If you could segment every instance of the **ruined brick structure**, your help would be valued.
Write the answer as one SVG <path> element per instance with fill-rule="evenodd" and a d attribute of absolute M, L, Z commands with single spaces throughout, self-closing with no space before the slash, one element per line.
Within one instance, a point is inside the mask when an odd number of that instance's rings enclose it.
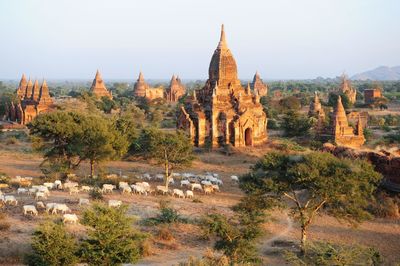
<path fill-rule="evenodd" d="M 97 71 L 91 87 L 90 90 L 94 96 L 98 97 L 96 98 L 107 97 L 111 99 L 112 99 L 112 93 L 107 89 L 99 71 L 98 69 Z"/>
<path fill-rule="evenodd" d="M 162 87 L 156 88 L 151 88 L 146 82 L 142 73 L 141 71 L 139 75 L 139 76 L 134 86 L 134 96 L 137 97 L 143 97 L 149 100 L 152 100 L 160 98 L 164 98 L 164 90 Z"/>
<path fill-rule="evenodd" d="M 252 91 L 257 91 L 260 97 L 265 96 L 268 94 L 268 86 L 265 84 L 264 83 L 260 77 L 259 73 L 257 71 L 253 78 L 253 80 L 251 84 L 250 83 Z"/>
<path fill-rule="evenodd" d="M 40 87 L 39 82 L 36 80 L 33 85 L 30 79 L 27 82 L 25 75 L 23 74 L 16 92 L 17 98 L 17 103 L 11 102 L 6 104 L 6 120 L 12 122 L 16 122 L 20 124 L 24 125 L 32 121 L 39 114 L 51 111 L 53 107 L 53 100 L 50 96 L 48 87 L 45 79 Z"/>
<path fill-rule="evenodd" d="M 380 88 L 377 88 L 373 89 L 368 89 L 364 90 L 364 100 L 365 104 L 372 104 L 376 98 L 382 98 L 382 92 Z"/>
<path fill-rule="evenodd" d="M 245 88 L 242 87 L 240 81 L 237 76 L 237 66 L 234 58 L 227 45 L 225 37 L 224 27 L 222 25 L 220 40 L 218 45 L 212 57 L 209 67 L 209 77 L 205 85 L 202 89 L 194 91 L 192 95 L 187 97 L 185 106 L 181 108 L 178 114 L 177 128 L 186 131 L 195 145 L 201 147 L 207 145 L 215 147 L 229 143 L 236 147 L 247 146 L 251 146 L 263 143 L 267 140 L 267 118 L 260 103 L 260 97 L 257 92 L 252 92 L 249 85 Z"/>
<path fill-rule="evenodd" d="M 337 145 L 343 146 L 347 146 L 356 148 L 360 147 L 364 144 L 365 140 L 363 133 L 363 128 L 360 116 L 359 115 L 355 131 L 353 127 L 349 126 L 345 110 L 342 103 L 340 95 L 338 98 L 337 105 L 331 117 L 331 128 L 330 126 L 332 139 Z"/>
<path fill-rule="evenodd" d="M 310 102 L 310 106 L 309 109 L 308 116 L 317 119 L 317 122 L 314 128 L 316 133 L 319 134 L 324 131 L 325 112 L 322 106 L 317 92 L 315 92 L 314 99 Z"/>
<path fill-rule="evenodd" d="M 355 88 L 353 88 L 350 82 L 347 78 L 346 75 L 343 74 L 341 80 L 340 89 L 339 87 L 339 92 L 344 93 L 348 98 L 349 100 L 353 105 L 356 101 L 356 97 L 357 93 Z"/>
<path fill-rule="evenodd" d="M 178 76 L 173 75 L 171 79 L 169 87 L 166 90 L 165 95 L 165 99 L 169 102 L 177 102 L 181 97 L 185 95 L 186 91 L 186 89 L 185 87 Z"/>

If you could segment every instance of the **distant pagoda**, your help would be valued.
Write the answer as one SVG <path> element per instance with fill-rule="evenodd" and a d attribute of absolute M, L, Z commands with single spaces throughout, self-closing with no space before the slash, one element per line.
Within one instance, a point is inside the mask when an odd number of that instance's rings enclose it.
<path fill-rule="evenodd" d="M 257 91 L 260 97 L 265 96 L 268 94 L 268 86 L 265 84 L 264 83 L 260 77 L 258 70 L 254 75 L 252 83 L 250 84 L 253 91 Z"/>
<path fill-rule="evenodd" d="M 181 97 L 185 95 L 186 91 L 186 89 L 185 87 L 178 76 L 173 75 L 171 79 L 170 84 L 165 93 L 165 97 L 167 101 L 172 102 L 177 102 Z"/>
<path fill-rule="evenodd" d="M 350 103 L 354 104 L 356 101 L 356 97 L 357 93 L 355 88 L 352 87 L 350 80 L 349 81 L 345 74 L 343 74 L 341 78 L 341 82 L 340 86 L 339 91 L 347 96 L 350 102 Z"/>
<path fill-rule="evenodd" d="M 353 127 L 349 126 L 347 117 L 341 99 L 340 95 L 338 98 L 336 107 L 333 112 L 331 118 L 331 133 L 332 139 L 337 145 L 344 146 L 348 146 L 356 148 L 360 147 L 365 143 L 365 139 L 363 133 L 363 129 L 360 116 L 359 115 L 356 130 L 354 130 Z"/>
<path fill-rule="evenodd" d="M 93 95 L 98 98 L 105 97 L 112 99 L 112 93 L 107 89 L 99 71 L 98 69 L 97 71 L 91 87 L 90 90 Z"/>

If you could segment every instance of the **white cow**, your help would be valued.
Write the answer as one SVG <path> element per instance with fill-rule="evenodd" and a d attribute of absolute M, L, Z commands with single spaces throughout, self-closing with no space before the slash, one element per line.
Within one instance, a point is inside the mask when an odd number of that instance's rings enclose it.
<path fill-rule="evenodd" d="M 116 188 L 116 186 L 115 185 L 109 184 L 103 184 L 103 190 L 102 188 L 103 193 L 111 193 L 114 191 L 112 190 Z"/>
<path fill-rule="evenodd" d="M 208 186 L 204 187 L 204 193 L 207 194 L 211 194 L 213 192 L 213 188 L 211 186 Z"/>
<path fill-rule="evenodd" d="M 201 190 L 199 191 L 203 191 L 203 189 L 201 185 L 202 184 L 200 184 L 194 183 L 196 184 L 191 184 L 191 190 L 194 191 L 196 189 Z"/>
<path fill-rule="evenodd" d="M 185 198 L 184 192 L 182 190 L 178 189 L 173 189 L 173 196 L 175 196 L 175 195 L 179 197 L 177 198 Z"/>
<path fill-rule="evenodd" d="M 76 224 L 78 222 L 78 218 L 76 214 L 64 214 L 63 217 L 63 222 L 66 223 L 67 223 L 67 222 Z"/>
<path fill-rule="evenodd" d="M 77 187 L 70 187 L 69 189 L 69 193 L 70 195 L 74 194 L 78 194 L 79 192 L 79 188 Z"/>
<path fill-rule="evenodd" d="M 133 192 L 132 191 L 131 187 L 127 186 L 123 186 L 125 187 L 122 187 L 122 194 L 127 193 L 129 194 Z"/>
<path fill-rule="evenodd" d="M 39 191 L 37 192 L 36 192 L 35 196 L 35 200 L 42 199 L 47 199 L 47 196 L 45 192 L 41 192 Z"/>
<path fill-rule="evenodd" d="M 151 174 L 145 173 L 141 176 L 144 178 L 148 180 L 151 180 L 153 178 L 149 175 Z"/>
<path fill-rule="evenodd" d="M 181 188 L 183 186 L 190 186 L 190 181 L 188 180 L 181 180 L 180 183 Z"/>
<path fill-rule="evenodd" d="M 235 182 L 239 182 L 239 180 L 238 176 L 234 175 L 232 175 L 231 178 L 231 180 Z"/>
<path fill-rule="evenodd" d="M 119 200 L 109 200 L 108 202 L 108 206 L 111 207 L 120 207 L 122 204 L 123 203 Z"/>
<path fill-rule="evenodd" d="M 119 182 L 119 185 L 118 186 L 121 191 L 124 187 L 125 187 L 129 186 L 128 182 Z"/>
<path fill-rule="evenodd" d="M 32 215 L 36 215 L 37 217 L 38 213 L 38 212 L 35 206 L 33 205 L 24 205 L 23 208 L 23 213 L 24 215 L 28 215 L 30 212 Z"/>
<path fill-rule="evenodd" d="M 46 206 L 46 210 L 47 214 L 48 212 L 53 210 L 54 206 L 58 203 L 47 203 Z"/>
<path fill-rule="evenodd" d="M 23 193 L 24 194 L 28 192 L 29 191 L 25 188 L 18 188 L 17 190 L 17 194 L 19 194 Z"/>
<path fill-rule="evenodd" d="M 45 182 L 47 183 L 43 183 L 43 186 L 47 187 L 49 189 L 53 189 L 55 186 L 55 184 L 50 182 Z"/>
<path fill-rule="evenodd" d="M 194 196 L 194 195 L 193 191 L 189 190 L 186 190 L 185 194 L 186 198 L 193 198 Z"/>
<path fill-rule="evenodd" d="M 157 180 L 163 180 L 164 179 L 164 175 L 162 174 L 156 174 L 155 177 Z"/>
<path fill-rule="evenodd" d="M 218 185 L 216 184 L 212 184 L 211 187 L 212 187 L 214 191 L 220 192 L 220 189 Z"/>
<path fill-rule="evenodd" d="M 147 188 L 146 188 L 141 185 L 140 185 L 135 184 L 131 186 L 133 188 L 133 192 L 135 193 L 147 195 Z"/>
<path fill-rule="evenodd" d="M 90 192 L 91 189 L 93 189 L 89 186 L 81 186 L 81 191 L 86 192 Z"/>
<path fill-rule="evenodd" d="M 62 182 L 59 180 L 55 180 L 54 185 L 56 190 L 57 189 L 62 189 Z"/>
<path fill-rule="evenodd" d="M 4 198 L 4 202 L 5 204 L 9 204 L 12 205 L 10 204 L 18 205 L 18 201 L 16 200 L 15 196 L 11 195 L 5 195 Z"/>
<path fill-rule="evenodd" d="M 65 184 L 64 182 L 63 188 L 67 190 L 68 190 L 73 187 L 77 187 L 80 185 L 76 182 L 66 182 Z"/>
<path fill-rule="evenodd" d="M 36 201 L 36 207 L 41 209 L 45 209 L 46 207 L 42 201 L 38 201 L 37 203 Z"/>
<path fill-rule="evenodd" d="M 90 204 L 89 199 L 84 198 L 80 198 L 79 200 L 79 204 L 80 206 L 83 205 L 89 205 Z"/>
<path fill-rule="evenodd" d="M 59 211 L 64 214 L 65 214 L 65 213 L 70 211 L 70 208 L 65 204 L 61 204 L 57 203 L 53 206 L 52 213 L 53 214 L 57 214 L 58 210 Z"/>
<path fill-rule="evenodd" d="M 29 188 L 28 191 L 28 195 L 31 195 L 36 193 L 37 191 L 37 189 L 35 188 Z"/>

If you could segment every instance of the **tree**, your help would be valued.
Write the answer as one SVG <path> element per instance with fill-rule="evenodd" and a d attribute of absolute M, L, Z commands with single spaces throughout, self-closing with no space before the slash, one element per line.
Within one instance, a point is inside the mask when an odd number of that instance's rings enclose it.
<path fill-rule="evenodd" d="M 290 111 L 283 116 L 282 128 L 284 129 L 285 135 L 290 137 L 297 136 L 301 136 L 308 135 L 309 131 L 313 125 L 312 120 L 309 119 L 309 118 L 294 111 Z"/>
<path fill-rule="evenodd" d="M 82 135 L 78 135 L 76 141 L 81 144 L 81 149 L 79 151 L 79 155 L 82 160 L 89 160 L 91 171 L 91 176 L 94 177 L 95 168 L 95 164 L 108 159 L 119 158 L 127 152 L 128 144 L 127 140 L 116 130 L 112 127 L 111 123 L 107 120 L 97 116 L 87 116 L 85 120 L 81 125 L 82 131 L 81 130 Z"/>
<path fill-rule="evenodd" d="M 153 128 L 149 128 L 147 129 L 143 129 L 140 136 L 136 142 L 136 152 L 142 155 L 146 158 L 156 161 L 156 163 L 164 166 L 165 176 L 165 185 L 167 189 L 174 169 L 178 167 L 190 164 L 194 158 L 193 156 L 192 145 L 188 137 L 183 132 L 179 131 L 172 133 Z"/>
<path fill-rule="evenodd" d="M 41 138 L 45 144 L 41 148 L 44 153 L 45 161 L 56 164 L 61 166 L 65 163 L 67 169 L 73 169 L 79 166 L 82 161 L 88 160 L 91 167 L 91 176 L 94 176 L 94 168 L 95 164 L 108 159 L 112 159 L 120 157 L 126 153 L 128 146 L 128 142 L 125 137 L 114 126 L 110 121 L 98 115 L 87 115 L 82 113 L 58 111 L 41 115 L 36 118 L 32 123 L 28 125 L 31 134 Z"/>
<path fill-rule="evenodd" d="M 340 94 L 342 102 L 344 108 L 347 109 L 352 107 L 352 103 L 350 101 L 348 97 L 345 93 L 330 93 L 328 99 L 328 105 L 335 108 L 337 104 L 338 97 Z"/>
<path fill-rule="evenodd" d="M 204 217 L 201 223 L 206 236 L 214 236 L 217 238 L 213 248 L 219 251 L 223 251 L 224 255 L 228 258 L 231 264 L 229 265 L 236 265 L 236 263 L 251 263 L 251 265 L 259 264 L 261 262 L 257 255 L 256 240 L 263 235 L 263 231 L 261 225 L 265 220 L 264 208 L 268 206 L 266 201 L 258 195 L 250 195 L 241 199 L 240 203 L 234 206 L 232 209 L 234 213 L 233 217 L 227 217 L 224 215 L 216 213 L 209 214 Z"/>
<path fill-rule="evenodd" d="M 100 204 L 95 204 L 90 208 L 84 211 L 81 222 L 88 227 L 87 238 L 82 240 L 79 253 L 82 259 L 90 265 L 114 265 L 124 263 L 135 263 L 142 255 L 142 244 L 146 236 L 133 228 L 132 225 L 133 219 L 126 215 L 127 209 L 126 205 L 118 208 L 113 208 Z"/>
<path fill-rule="evenodd" d="M 265 197 L 275 206 L 285 204 L 284 198 L 294 205 L 285 205 L 291 210 L 291 214 L 301 225 L 301 249 L 304 254 L 309 225 L 314 221 L 315 216 L 323 210 L 329 215 L 354 224 L 371 217 L 366 208 L 381 178 L 380 174 L 374 171 L 372 165 L 365 161 L 359 160 L 340 159 L 328 153 L 312 152 L 305 154 L 288 155 L 281 153 L 270 153 L 265 155 L 263 159 L 256 163 L 251 172 L 240 179 L 241 187 L 248 194 L 256 193 Z"/>
<path fill-rule="evenodd" d="M 37 228 L 33 235 L 32 242 L 32 248 L 33 252 L 26 257 L 26 262 L 30 265 L 38 265 L 42 266 L 49 265 L 53 266 L 58 265 L 62 266 L 67 265 L 74 265 L 77 261 L 76 251 L 78 247 L 74 238 L 65 229 L 64 224 L 57 224 L 53 222 L 46 222 Z"/>
<path fill-rule="evenodd" d="M 96 106 L 105 113 L 111 113 L 112 110 L 117 108 L 117 103 L 108 97 L 103 96 L 99 101 L 96 101 Z"/>
<path fill-rule="evenodd" d="M 301 108 L 301 104 L 299 99 L 297 97 L 293 96 L 288 96 L 288 97 L 281 99 L 280 102 L 279 101 L 281 107 L 284 112 L 291 110 L 298 110 Z"/>

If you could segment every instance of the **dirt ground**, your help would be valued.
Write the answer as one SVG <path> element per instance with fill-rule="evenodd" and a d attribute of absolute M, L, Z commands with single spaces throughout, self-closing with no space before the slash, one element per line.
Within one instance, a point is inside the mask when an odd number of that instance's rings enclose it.
<path fill-rule="evenodd" d="M 231 214 L 230 207 L 239 201 L 242 194 L 237 185 L 230 180 L 230 175 L 240 175 L 247 172 L 252 164 L 257 161 L 257 157 L 266 152 L 269 148 L 260 148 L 253 150 L 244 150 L 240 153 L 230 156 L 226 156 L 216 152 L 199 154 L 191 167 L 178 171 L 198 173 L 211 172 L 220 174 L 224 183 L 220 193 L 209 195 L 194 193 L 199 202 L 194 202 L 189 199 L 179 199 L 168 196 L 142 196 L 138 195 L 124 196 L 116 192 L 104 198 L 108 199 L 119 199 L 129 205 L 129 213 L 140 218 L 153 217 L 157 212 L 158 204 L 161 199 L 168 199 L 181 215 L 191 218 L 197 218 L 210 211 L 216 211 L 227 215 Z M 355 228 L 342 224 L 330 217 L 320 216 L 316 220 L 310 230 L 309 240 L 321 240 L 345 244 L 359 244 L 373 247 L 379 250 L 383 256 L 387 265 L 393 265 L 400 262 L 400 221 L 391 219 L 376 219 L 372 221 L 366 222 Z M 186 260 L 191 256 L 201 257 L 208 247 L 212 247 L 212 243 L 202 239 L 202 234 L 197 226 L 189 224 L 178 224 L 170 228 L 175 240 L 166 241 L 155 238 L 152 249 L 152 255 L 146 257 L 140 261 L 138 265 L 174 265 Z M 30 236 L 36 226 L 48 217 L 42 211 L 38 217 L 30 218 L 22 216 L 22 205 L 35 202 L 31 196 L 16 195 L 20 202 L 18 207 L 6 207 L 5 211 L 11 224 L 10 231 L 0 232 L 0 265 L 16 265 L 21 262 L 17 258 L 29 249 Z M 280 265 L 285 264 L 282 254 L 282 249 L 289 248 L 298 241 L 300 234 L 298 226 L 283 212 L 272 211 L 270 220 L 265 224 L 266 236 L 260 241 L 259 249 L 266 265 Z M 0 145 L 0 172 L 13 176 L 17 175 L 37 177 L 41 175 L 39 168 L 42 158 L 34 153 L 25 153 L 22 147 L 12 148 Z M 162 168 L 141 162 L 115 161 L 102 165 L 103 171 L 130 176 L 136 173 L 162 173 Z M 77 203 L 79 197 L 88 197 L 87 193 L 70 196 L 67 192 L 57 191 L 51 193 L 50 198 L 45 202 L 66 202 L 73 212 L 79 214 L 81 210 Z M 68 225 L 69 230 L 78 235 L 82 232 L 82 225 Z M 88 166 L 83 164 L 78 174 L 83 175 L 89 172 Z M 156 235 L 158 229 L 144 228 Z M 50 217 L 55 220 L 55 215 Z"/>

